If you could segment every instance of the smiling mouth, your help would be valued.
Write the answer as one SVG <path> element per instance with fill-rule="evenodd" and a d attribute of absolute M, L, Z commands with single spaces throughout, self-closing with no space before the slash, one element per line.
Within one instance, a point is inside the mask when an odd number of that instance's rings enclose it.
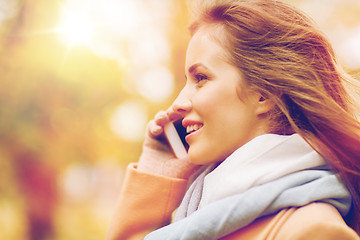
<path fill-rule="evenodd" d="M 200 129 L 201 127 L 202 129 L 203 124 L 192 124 L 194 125 L 190 125 L 186 127 L 186 133 L 189 134 L 194 132 Z"/>

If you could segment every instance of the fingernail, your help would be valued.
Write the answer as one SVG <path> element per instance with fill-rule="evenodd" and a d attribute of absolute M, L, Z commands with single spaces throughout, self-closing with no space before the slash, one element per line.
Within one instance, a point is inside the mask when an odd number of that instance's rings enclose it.
<path fill-rule="evenodd" d="M 162 118 L 166 118 L 167 117 L 167 113 L 165 112 L 161 112 L 160 116 L 158 117 Z"/>
<path fill-rule="evenodd" d="M 152 128 L 152 134 L 156 136 L 161 134 L 162 132 L 162 127 L 158 126 L 156 126 L 156 128 L 155 126 L 153 130 Z"/>

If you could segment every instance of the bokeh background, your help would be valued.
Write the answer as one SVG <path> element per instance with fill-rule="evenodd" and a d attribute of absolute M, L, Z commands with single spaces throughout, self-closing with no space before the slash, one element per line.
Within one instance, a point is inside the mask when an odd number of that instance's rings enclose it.
<path fill-rule="evenodd" d="M 104 239 L 127 164 L 136 161 L 140 155 L 145 125 L 159 110 L 167 108 L 184 84 L 184 63 L 186 46 L 189 39 L 186 27 L 189 20 L 185 0 L 0 0 L 0 239 L 41 240 Z M 360 72 L 360 0 L 283 0 L 302 9 L 318 23 L 332 43 L 346 71 L 357 78 Z"/>

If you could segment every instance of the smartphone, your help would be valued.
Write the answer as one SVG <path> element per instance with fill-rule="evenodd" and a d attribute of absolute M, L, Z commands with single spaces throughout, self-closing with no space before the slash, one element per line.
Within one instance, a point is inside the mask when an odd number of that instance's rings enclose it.
<path fill-rule="evenodd" d="M 187 151 L 189 147 L 186 141 L 185 142 L 186 130 L 182 125 L 182 119 L 172 122 L 168 123 L 164 128 L 164 131 L 168 141 L 174 153 L 177 158 L 183 158 L 187 157 Z"/>

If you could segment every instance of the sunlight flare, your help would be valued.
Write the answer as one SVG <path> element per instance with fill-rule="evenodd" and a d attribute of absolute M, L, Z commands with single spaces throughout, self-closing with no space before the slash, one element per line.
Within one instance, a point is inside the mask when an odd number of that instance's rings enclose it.
<path fill-rule="evenodd" d="M 90 18 L 84 13 L 74 13 L 68 10 L 64 9 L 62 12 L 62 16 L 60 24 L 58 28 L 58 32 L 71 46 L 76 45 L 86 45 L 90 43 L 94 32 L 95 26 L 92 22 Z"/>

